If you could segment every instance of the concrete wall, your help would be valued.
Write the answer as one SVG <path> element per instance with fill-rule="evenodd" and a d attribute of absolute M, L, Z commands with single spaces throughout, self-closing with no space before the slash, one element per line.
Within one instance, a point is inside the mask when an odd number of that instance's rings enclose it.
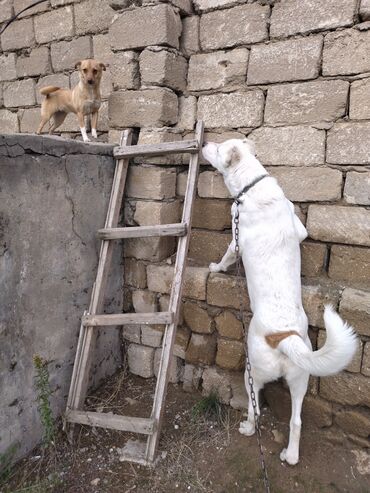
<path fill-rule="evenodd" d="M 95 237 L 96 230 L 104 225 L 114 168 L 111 147 L 106 145 L 91 146 L 55 138 L 18 135 L 0 137 L 0 387 L 0 455 L 13 444 L 18 444 L 17 454 L 21 456 L 41 440 L 41 432 L 34 383 L 33 355 L 38 355 L 49 362 L 50 381 L 53 394 L 51 400 L 55 417 L 64 411 L 69 387 L 81 315 L 88 306 L 90 295 L 96 272 L 99 243 Z M 121 363 L 120 340 L 117 328 L 100 331 L 96 358 L 91 383 L 95 386 L 101 378 L 114 372 Z M 109 292 L 106 299 L 106 310 L 116 312 L 122 308 L 122 275 L 119 248 L 115 254 Z"/>

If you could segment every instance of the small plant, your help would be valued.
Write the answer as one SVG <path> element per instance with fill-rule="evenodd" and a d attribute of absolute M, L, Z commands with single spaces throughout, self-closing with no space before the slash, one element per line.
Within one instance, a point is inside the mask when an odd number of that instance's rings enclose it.
<path fill-rule="evenodd" d="M 55 431 L 54 421 L 49 399 L 51 394 L 49 379 L 49 373 L 47 365 L 48 363 L 39 356 L 35 354 L 33 361 L 36 373 L 35 381 L 37 396 L 38 408 L 43 429 L 43 445 L 47 447 L 54 443 Z"/>
<path fill-rule="evenodd" d="M 217 392 L 213 391 L 208 395 L 204 397 L 192 407 L 192 415 L 193 419 L 199 419 L 200 417 L 204 417 L 208 419 L 215 419 L 219 422 L 222 421 L 223 411 L 223 407 L 219 399 Z"/>
<path fill-rule="evenodd" d="M 20 445 L 16 442 L 9 446 L 6 451 L 2 454 L 0 454 L 0 485 L 1 487 L 1 483 L 5 482 L 11 473 L 12 463 L 14 459 L 17 450 L 19 446 Z"/>

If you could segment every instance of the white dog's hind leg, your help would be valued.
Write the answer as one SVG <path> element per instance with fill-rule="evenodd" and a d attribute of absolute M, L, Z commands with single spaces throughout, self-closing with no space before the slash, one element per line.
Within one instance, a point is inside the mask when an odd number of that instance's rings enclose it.
<path fill-rule="evenodd" d="M 301 412 L 303 400 L 306 393 L 309 375 L 308 373 L 304 372 L 295 377 L 295 379 L 289 380 L 287 379 L 289 385 L 292 404 L 292 413 L 290 423 L 290 431 L 288 447 L 281 452 L 280 458 L 283 462 L 285 460 L 288 464 L 293 465 L 297 464 L 299 460 L 299 448 L 301 429 Z"/>
<path fill-rule="evenodd" d="M 250 387 L 248 381 L 248 373 L 246 369 L 245 376 L 244 375 L 246 388 L 248 395 L 248 416 L 247 420 L 240 423 L 239 430 L 240 433 L 249 436 L 253 435 L 255 432 L 255 419 L 253 405 L 251 397 L 251 392 Z M 259 382 L 255 377 L 252 371 L 253 381 L 253 387 L 255 395 L 257 408 L 257 415 L 260 415 L 259 396 L 259 392 L 263 386 L 263 383 Z"/>
<path fill-rule="evenodd" d="M 228 267 L 236 262 L 235 243 L 233 240 L 229 245 L 227 250 L 222 259 L 218 264 L 216 263 L 212 263 L 209 265 L 209 269 L 211 272 L 215 272 L 226 271 Z"/>

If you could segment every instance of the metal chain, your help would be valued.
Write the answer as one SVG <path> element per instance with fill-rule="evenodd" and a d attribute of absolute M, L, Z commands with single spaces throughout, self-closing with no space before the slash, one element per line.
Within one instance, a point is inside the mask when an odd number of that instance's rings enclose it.
<path fill-rule="evenodd" d="M 238 290 L 240 300 L 240 315 L 244 330 L 244 339 L 246 359 L 246 368 L 248 375 L 248 383 L 250 391 L 250 396 L 252 403 L 255 422 L 256 434 L 260 455 L 261 468 L 262 468 L 264 484 L 266 493 L 270 493 L 270 484 L 261 439 L 261 429 L 259 420 L 259 416 L 257 412 L 257 399 L 254 391 L 253 378 L 251 372 L 251 366 L 248 352 L 247 335 L 248 335 L 245 322 L 243 308 L 243 302 L 242 289 Z M 240 244 L 239 246 L 239 201 L 235 201 L 236 207 L 234 218 L 235 229 L 234 231 L 237 277 L 239 282 L 242 280 L 241 271 Z"/>

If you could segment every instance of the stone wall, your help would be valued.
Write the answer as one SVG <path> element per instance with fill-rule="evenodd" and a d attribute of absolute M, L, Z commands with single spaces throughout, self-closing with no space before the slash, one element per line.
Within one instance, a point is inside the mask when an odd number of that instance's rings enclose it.
<path fill-rule="evenodd" d="M 370 4 L 368 0 L 280 0 L 179 0 L 95 1 L 52 0 L 34 13 L 16 22 L 1 36 L 0 75 L 4 106 L 0 113 L 0 131 L 32 131 L 37 127 L 39 98 L 35 91 L 40 84 L 75 84 L 74 64 L 77 59 L 92 55 L 110 65 L 104 76 L 103 94 L 107 101 L 102 107 L 101 136 L 117 143 L 120 128 L 140 127 L 140 143 L 180 140 L 192 135 L 196 118 L 205 120 L 207 139 L 220 141 L 229 137 L 249 137 L 255 141 L 259 159 L 279 181 L 288 197 L 295 202 L 297 213 L 308 228 L 309 237 L 302 245 L 303 296 L 314 346 L 321 345 L 325 334 L 322 317 L 323 303 L 331 301 L 360 334 L 361 344 L 352 366 L 335 378 L 312 379 L 304 410 L 319 427 L 337 426 L 358 443 L 364 443 L 369 431 L 370 359 L 370 64 Z M 236 292 L 237 288 L 234 274 L 209 274 L 208 263 L 219 260 L 230 239 L 230 198 L 219 174 L 203 163 L 199 179 L 181 325 L 178 331 L 171 381 L 181 381 L 186 389 L 201 387 L 205 393 L 216 385 L 223 400 L 238 408 L 246 405 L 242 381 L 243 347 Z M 126 224 L 170 223 L 179 219 L 186 178 L 186 159 L 179 155 L 142 161 L 135 160 L 130 170 L 125 213 Z M 125 248 L 126 309 L 153 311 L 167 307 L 176 242 L 168 238 L 127 241 Z M 162 327 L 124 328 L 129 343 L 128 358 L 132 372 L 148 378 L 157 372 L 162 334 Z M 277 413 L 282 390 L 276 384 L 264 394 Z M 61 130 L 71 133 L 77 129 L 73 115 Z M 0 16 L 9 16 L 14 2 L 6 2 Z M 24 2 L 14 0 L 15 10 Z"/>
<path fill-rule="evenodd" d="M 33 365 L 33 356 L 38 355 L 48 362 L 52 394 L 51 402 L 55 417 L 65 410 L 74 359 L 81 315 L 87 309 L 96 272 L 99 244 L 94 233 L 104 224 L 113 176 L 114 166 L 111 146 L 101 145 L 87 146 L 81 143 L 54 138 L 17 135 L 0 137 L 0 354 L 0 457 L 15 446 L 17 456 L 23 455 L 34 447 L 41 439 L 41 429 L 35 389 L 35 371 Z M 90 381 L 94 386 L 104 377 L 114 372 L 121 363 L 120 339 L 117 329 L 99 330 L 97 353 Z M 118 248 L 114 260 L 115 266 L 110 277 L 110 289 L 106 299 L 106 310 L 116 312 L 122 308 L 122 273 Z"/>

